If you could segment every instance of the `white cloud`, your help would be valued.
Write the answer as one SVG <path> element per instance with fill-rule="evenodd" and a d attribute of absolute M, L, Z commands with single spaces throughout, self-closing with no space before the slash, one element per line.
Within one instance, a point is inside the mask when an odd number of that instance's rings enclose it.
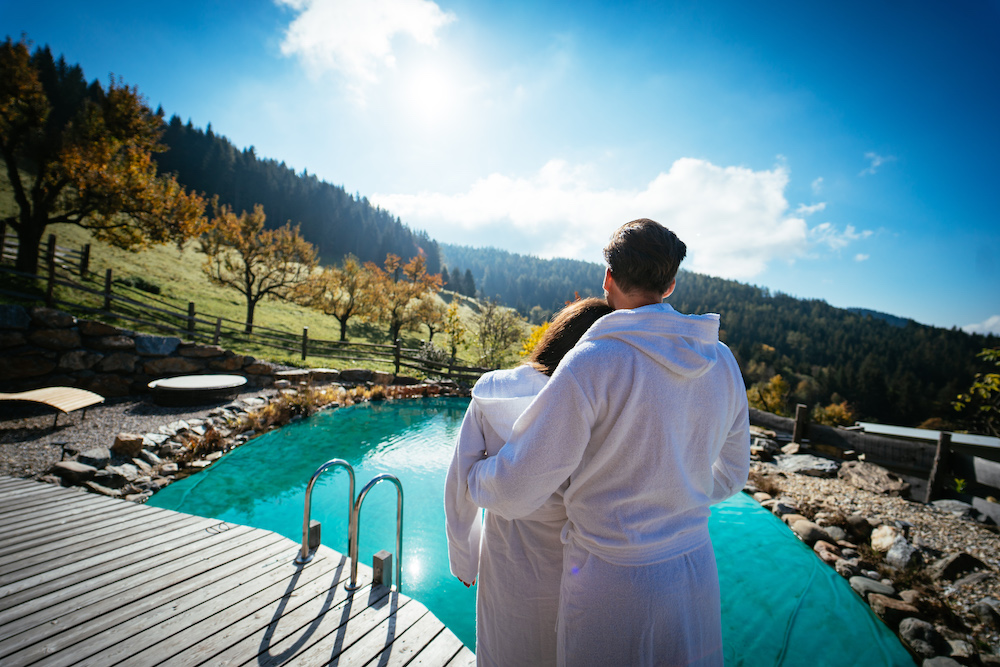
<path fill-rule="evenodd" d="M 969 333 L 988 334 L 992 333 L 993 334 L 1000 335 L 1000 315 L 994 315 L 980 323 L 967 325 L 962 327 L 963 330 Z"/>
<path fill-rule="evenodd" d="M 788 213 L 789 205 L 784 194 L 790 178 L 784 165 L 760 172 L 742 167 L 720 167 L 703 160 L 681 158 L 641 189 L 611 189 L 592 186 L 589 169 L 554 159 L 530 177 L 513 177 L 496 173 L 479 180 L 463 193 L 376 194 L 370 200 L 400 217 L 408 224 L 426 230 L 440 241 L 496 246 L 517 252 L 600 261 L 600 252 L 614 228 L 622 223 L 640 217 L 651 217 L 675 231 L 690 248 L 685 268 L 722 277 L 746 279 L 758 275 L 775 259 L 789 260 L 805 255 L 813 243 L 838 249 L 872 232 L 840 231 L 827 222 L 811 231 L 803 218 Z"/>
<path fill-rule="evenodd" d="M 888 162 L 893 162 L 896 158 L 893 156 L 882 156 L 872 152 L 866 152 L 865 157 L 869 162 L 869 166 L 860 172 L 858 176 L 874 175 L 880 166 Z"/>
<path fill-rule="evenodd" d="M 862 253 L 857 253 L 854 258 L 856 262 L 863 262 L 869 260 L 871 255 Z"/>
<path fill-rule="evenodd" d="M 811 187 L 813 194 L 818 195 L 822 191 L 823 185 L 823 177 L 818 177 L 811 183 Z"/>
<path fill-rule="evenodd" d="M 827 207 L 825 202 L 821 202 L 813 205 L 800 204 L 796 210 L 796 214 L 804 216 L 808 216 L 823 210 Z"/>
<path fill-rule="evenodd" d="M 283 54 L 297 56 L 314 76 L 335 70 L 346 76 L 352 85 L 377 81 L 379 68 L 395 66 L 393 40 L 399 35 L 407 35 L 420 44 L 436 46 L 438 29 L 455 20 L 455 15 L 444 11 L 435 3 L 428 0 L 275 0 L 275 4 L 288 6 L 298 14 L 288 27 L 281 47 Z"/>

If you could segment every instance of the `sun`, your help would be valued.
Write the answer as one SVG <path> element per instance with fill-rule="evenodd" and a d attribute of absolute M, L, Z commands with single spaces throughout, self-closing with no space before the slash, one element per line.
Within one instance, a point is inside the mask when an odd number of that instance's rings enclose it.
<path fill-rule="evenodd" d="M 424 66 L 414 70 L 408 78 L 405 97 L 408 108 L 404 111 L 425 123 L 434 124 L 445 122 L 454 115 L 459 99 L 459 90 L 452 74 L 440 66 Z"/>

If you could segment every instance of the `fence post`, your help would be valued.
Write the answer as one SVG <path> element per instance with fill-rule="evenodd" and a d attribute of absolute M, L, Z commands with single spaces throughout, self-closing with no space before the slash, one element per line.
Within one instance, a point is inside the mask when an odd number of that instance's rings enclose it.
<path fill-rule="evenodd" d="M 302 360 L 305 361 L 307 356 L 308 340 L 308 327 L 304 327 L 302 335 L 301 356 Z"/>
<path fill-rule="evenodd" d="M 395 367 L 395 374 L 398 375 L 400 371 L 401 353 L 401 339 L 397 338 L 395 341 L 394 357 Z"/>
<path fill-rule="evenodd" d="M 47 241 L 46 260 L 50 265 L 54 265 L 55 260 L 56 240 L 56 235 L 51 233 L 48 237 Z"/>
<path fill-rule="evenodd" d="M 194 333 L 195 329 L 195 302 L 188 302 L 187 331 L 192 334 Z"/>
<path fill-rule="evenodd" d="M 7 224 L 5 219 L 0 219 L 0 262 L 4 261 L 3 260 L 6 249 L 6 232 Z"/>
<path fill-rule="evenodd" d="M 222 317 L 218 317 L 216 322 L 214 334 L 213 339 L 213 345 L 218 345 L 220 340 L 221 333 Z"/>
<path fill-rule="evenodd" d="M 930 503 L 937 496 L 939 496 L 950 471 L 950 455 L 951 433 L 942 432 L 939 436 L 935 456 L 927 486 L 924 503 Z"/>
<path fill-rule="evenodd" d="M 105 275 L 104 296 L 104 311 L 111 313 L 111 302 L 112 280 L 112 269 L 108 268 Z"/>
<path fill-rule="evenodd" d="M 808 407 L 803 404 L 797 404 L 796 408 L 792 442 L 801 443 L 808 431 L 809 419 Z"/>
<path fill-rule="evenodd" d="M 52 307 L 54 303 L 54 292 L 55 270 L 55 261 L 54 252 L 47 257 L 47 285 L 45 302 L 47 307 Z M 54 249 L 54 245 L 49 247 Z"/>
<path fill-rule="evenodd" d="M 83 247 L 81 255 L 80 271 L 79 272 L 81 279 L 85 279 L 88 273 L 91 249 L 91 244 L 87 243 Z"/>

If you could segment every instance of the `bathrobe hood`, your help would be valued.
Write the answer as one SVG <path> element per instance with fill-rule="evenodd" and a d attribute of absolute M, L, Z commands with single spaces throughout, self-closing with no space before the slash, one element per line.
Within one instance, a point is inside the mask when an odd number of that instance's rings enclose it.
<path fill-rule="evenodd" d="M 522 365 L 513 369 L 497 371 L 484 375 L 472 389 L 472 398 L 481 411 L 483 418 L 500 438 L 503 442 L 509 439 L 515 422 L 547 382 L 548 377 L 530 366 Z"/>
<path fill-rule="evenodd" d="M 616 339 L 631 345 L 658 364 L 683 377 L 696 378 L 705 374 L 718 362 L 720 316 L 716 314 L 686 315 L 677 312 L 669 304 L 661 303 L 630 310 L 618 310 L 603 317 L 585 333 L 580 342 L 608 339 Z M 664 338 L 670 338 L 669 344 L 664 344 Z"/>

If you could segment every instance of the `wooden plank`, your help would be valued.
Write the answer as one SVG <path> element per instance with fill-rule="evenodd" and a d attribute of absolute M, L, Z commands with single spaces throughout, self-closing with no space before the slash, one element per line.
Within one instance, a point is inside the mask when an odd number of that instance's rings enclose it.
<path fill-rule="evenodd" d="M 120 639 L 116 646 L 92 656 L 96 664 L 108 664 L 136 666 L 165 664 L 172 657 L 183 651 L 191 651 L 198 662 L 226 648 L 235 640 L 220 634 L 228 626 L 276 601 L 282 601 L 296 581 L 295 573 L 308 578 L 309 582 L 318 582 L 316 594 L 330 589 L 331 579 L 341 580 L 347 560 L 332 551 L 302 567 L 293 564 L 294 555 L 282 562 L 267 575 L 189 609 L 184 615 L 153 626 L 138 634 L 132 634 L 126 627 L 120 632 L 112 630 Z M 190 663 L 192 654 L 184 658 L 179 658 L 177 662 Z M 259 625 L 266 625 L 268 620 L 258 620 Z"/>
<path fill-rule="evenodd" d="M 96 506 L 103 498 L 94 494 L 81 494 L 80 499 L 71 495 L 59 494 L 51 496 L 46 495 L 40 497 L 35 501 L 22 506 L 5 508 L 0 519 L 0 527 L 7 529 L 16 529 L 22 526 L 26 520 L 33 518 L 37 520 L 57 520 L 66 513 L 73 511 L 77 508 L 84 508 Z"/>
<path fill-rule="evenodd" d="M 454 634 L 446 629 L 436 636 L 416 657 L 409 665 L 415 666 L 436 667 L 446 664 L 457 655 L 464 646 Z"/>
<path fill-rule="evenodd" d="M 0 550 L 5 554 L 29 550 L 31 541 L 50 541 L 58 538 L 59 533 L 65 533 L 69 530 L 74 529 L 80 533 L 79 526 L 85 522 L 89 526 L 113 516 L 120 517 L 125 517 L 135 513 L 124 507 L 109 507 L 105 505 L 95 505 L 88 508 L 86 513 L 80 515 L 72 521 L 62 521 L 58 515 L 47 517 L 40 516 L 40 525 L 34 526 L 31 518 L 24 518 L 16 524 L 16 528 L 11 529 L 9 536 L 4 542 Z"/>
<path fill-rule="evenodd" d="M 290 664 L 300 667 L 317 667 L 337 660 L 354 644 L 377 626 L 391 614 L 398 612 L 410 600 L 394 592 L 376 601 L 367 604 L 362 600 L 356 600 L 357 604 L 348 604 L 342 610 L 339 621 L 326 624 L 312 637 L 303 637 L 303 645 L 300 650 L 286 640 L 272 647 L 269 654 L 265 659 L 260 656 L 252 663 L 262 667 L 273 667 L 277 665 Z M 315 624 L 320 629 L 320 623 Z"/>
<path fill-rule="evenodd" d="M 37 664 L 50 667 L 74 664 L 122 641 L 121 637 L 110 630 L 121 626 L 134 635 L 184 613 L 192 608 L 270 572 L 280 563 L 294 557 L 295 551 L 289 548 L 287 540 L 270 532 L 248 529 L 245 540 L 233 540 L 225 544 L 218 554 L 206 549 L 206 558 L 167 577 L 157 578 L 135 587 L 115 600 L 119 603 L 115 608 L 103 610 L 96 605 L 70 613 L 60 619 L 61 628 L 50 629 L 43 625 L 11 642 L 10 648 L 0 641 L 0 656 L 5 650 L 20 651 L 16 657 L 34 665 L 36 659 L 45 658 Z"/>
<path fill-rule="evenodd" d="M 203 557 L 199 552 L 205 548 L 205 540 L 211 541 L 219 536 L 202 531 L 180 537 L 172 550 L 148 558 L 144 563 L 135 564 L 110 573 L 82 580 L 75 584 L 33 599 L 29 602 L 0 612 L 0 631 L 7 632 L 2 626 L 15 620 L 21 623 L 30 623 L 36 620 L 47 622 L 77 608 L 119 595 L 130 587 L 149 577 L 149 571 L 158 568 L 164 574 L 182 567 Z M 205 520 L 207 526 L 213 522 Z"/>
<path fill-rule="evenodd" d="M 398 640 L 417 622 L 428 614 L 428 609 L 414 600 L 410 600 L 378 625 L 353 644 L 338 657 L 337 662 L 338 667 L 362 667 L 378 656 L 391 649 Z M 424 636 L 425 643 L 430 639 Z"/>
<path fill-rule="evenodd" d="M 40 498 L 52 497 L 58 495 L 58 488 L 53 485 L 41 484 L 35 483 L 35 487 L 27 487 L 19 485 L 11 485 L 0 490 L 0 512 L 5 513 L 13 509 L 22 504 L 36 502 Z M 78 495 L 82 496 L 89 495 L 82 491 L 77 491 Z"/>
<path fill-rule="evenodd" d="M 196 518 L 187 518 L 172 521 L 169 517 L 156 524 L 136 528 L 136 535 L 117 536 L 118 539 L 101 543 L 93 548 L 72 554 L 73 562 L 66 562 L 57 568 L 45 563 L 14 573 L 24 578 L 6 583 L 0 591 L 0 604 L 15 598 L 23 590 L 27 595 L 36 597 L 56 588 L 71 584 L 79 578 L 82 571 L 90 577 L 119 569 L 148 557 L 149 553 L 163 551 L 164 546 L 177 538 L 178 533 L 172 532 L 168 534 L 160 530 L 161 526 L 168 526 L 172 529 L 190 526 L 190 533 L 204 528 Z"/>
<path fill-rule="evenodd" d="M 385 647 L 381 652 L 366 663 L 370 666 L 387 667 L 403 667 L 407 664 L 416 656 L 418 652 L 444 629 L 443 624 L 435 617 L 424 609 L 425 613 L 411 626 L 403 632 L 396 634 L 395 640 Z M 415 601 L 408 606 L 415 606 Z"/>
<path fill-rule="evenodd" d="M 93 496 L 94 501 L 75 501 L 65 504 L 56 505 L 51 508 L 46 508 L 44 512 L 38 510 L 33 514 L 29 512 L 27 516 L 18 516 L 18 521 L 11 523 L 9 527 L 0 527 L 6 537 L 18 537 L 34 530 L 41 530 L 52 526 L 65 524 L 71 521 L 85 520 L 87 516 L 93 516 L 108 512 L 110 508 L 97 496 Z"/>
<path fill-rule="evenodd" d="M 226 609 L 183 630 L 182 637 L 170 639 L 170 650 L 181 649 L 175 654 L 154 664 L 176 667 L 201 664 L 207 660 L 214 664 L 229 664 L 255 657 L 267 643 L 293 630 L 295 626 L 307 624 L 322 614 L 323 610 L 337 607 L 350 597 L 343 587 L 349 576 L 349 559 L 325 548 L 324 566 L 308 575 L 311 579 L 293 576 L 290 581 L 282 580 L 244 600 L 238 602 L 239 613 L 234 616 Z M 220 600 L 217 608 L 226 601 Z M 305 607 L 306 611 L 295 612 Z"/>
<path fill-rule="evenodd" d="M 106 513 L 121 512 L 135 512 L 138 507 L 145 507 L 133 503 L 121 502 L 95 494 L 82 494 L 76 498 L 72 497 L 66 498 L 67 502 L 53 503 L 51 507 L 44 506 L 24 508 L 23 510 L 11 513 L 9 520 L 5 522 L 4 527 L 10 531 L 19 530 L 28 525 L 34 520 L 49 522 L 55 522 L 61 517 L 61 513 L 76 508 L 85 508 L 91 512 L 98 512 L 102 511 Z M 156 508 L 145 508 L 151 510 Z"/>
<path fill-rule="evenodd" d="M 464 646 L 459 652 L 445 667 L 473 667 L 476 663 L 476 655 L 467 647 Z"/>

